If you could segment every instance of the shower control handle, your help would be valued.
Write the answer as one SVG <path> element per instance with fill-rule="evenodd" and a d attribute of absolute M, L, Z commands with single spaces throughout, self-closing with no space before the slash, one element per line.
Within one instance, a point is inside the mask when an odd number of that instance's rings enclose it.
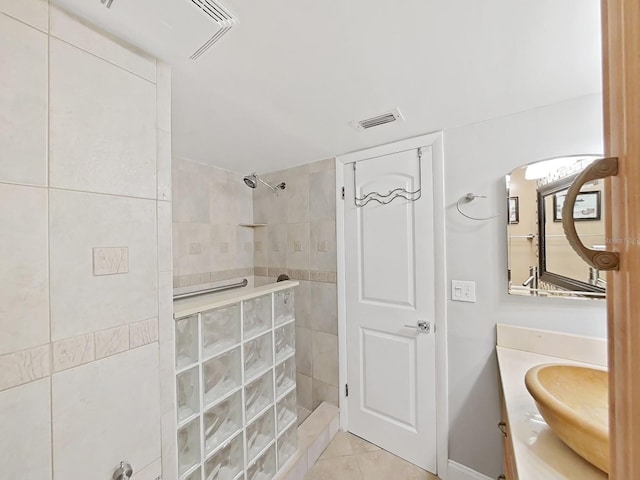
<path fill-rule="evenodd" d="M 112 480 L 130 480 L 133 474 L 133 470 L 132 466 L 128 463 L 123 460 L 113 473 Z"/>
<path fill-rule="evenodd" d="M 405 325 L 405 327 L 410 328 L 415 328 L 421 333 L 430 333 L 431 327 L 430 322 L 425 320 L 419 320 L 416 325 Z"/>

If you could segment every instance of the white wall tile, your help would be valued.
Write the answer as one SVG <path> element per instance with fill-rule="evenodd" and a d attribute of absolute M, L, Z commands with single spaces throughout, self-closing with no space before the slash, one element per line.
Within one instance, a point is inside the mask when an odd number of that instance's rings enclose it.
<path fill-rule="evenodd" d="M 154 318 L 133 323 L 129 325 L 130 348 L 137 348 L 144 345 L 158 341 L 159 332 L 158 331 L 158 318 Z"/>
<path fill-rule="evenodd" d="M 48 31 L 48 13 L 49 9 L 48 0 L 0 0 L 0 12 L 2 12 L 43 31 Z"/>
<path fill-rule="evenodd" d="M 139 470 L 155 461 L 161 455 L 158 371 L 158 349 L 156 343 L 53 375 L 52 384 L 52 409 L 54 421 L 53 434 L 54 478 L 69 479 L 109 478 L 121 460 L 127 459 L 135 470 Z"/>
<path fill-rule="evenodd" d="M 290 169 L 287 173 L 287 185 L 285 190 L 287 199 L 287 223 L 302 223 L 310 221 L 309 212 L 309 175 L 305 164 L 305 166 Z"/>
<path fill-rule="evenodd" d="M 152 82 L 156 82 L 156 61 L 135 49 L 106 36 L 98 32 L 62 10 L 52 5 L 50 13 L 50 34 L 120 67 L 144 78 Z"/>
<path fill-rule="evenodd" d="M 333 157 L 307 164 L 307 166 L 309 173 L 324 171 L 329 171 L 333 170 L 335 174 L 335 159 Z"/>
<path fill-rule="evenodd" d="M 171 166 L 172 159 L 171 154 L 171 134 L 163 130 L 157 130 L 157 197 L 159 200 L 170 201 L 172 197 Z"/>
<path fill-rule="evenodd" d="M 47 196 L 46 189 L 0 184 L 0 223 L 2 230 L 0 237 L 0 261 L 2 265 L 0 277 L 0 354 L 22 350 L 47 343 L 49 339 L 48 270 L 47 215 Z"/>
<path fill-rule="evenodd" d="M 50 350 L 49 345 L 45 345 L 28 350 L 8 354 L 0 356 L 0 391 L 4 390 L 48 376 L 50 373 Z"/>
<path fill-rule="evenodd" d="M 254 241 L 254 266 L 259 267 L 268 267 L 270 245 L 269 240 L 269 226 L 263 226 L 253 229 Z"/>
<path fill-rule="evenodd" d="M 309 174 L 309 209 L 310 220 L 315 221 L 335 219 L 336 196 L 335 187 L 335 170 L 327 170 Z"/>
<path fill-rule="evenodd" d="M 187 222 L 208 223 L 210 219 L 209 181 L 201 172 L 193 170 L 192 166 L 197 164 L 183 160 L 174 159 L 172 166 L 172 180 L 173 218 L 173 222 Z"/>
<path fill-rule="evenodd" d="M 52 344 L 53 352 L 52 356 L 53 362 L 53 372 L 61 371 L 93 361 L 95 358 L 95 343 L 93 334 L 88 334 L 59 341 Z"/>
<path fill-rule="evenodd" d="M 313 373 L 313 378 L 334 386 L 338 386 L 338 340 L 337 335 L 333 335 L 315 331 L 312 331 L 312 345 L 313 361 L 312 365 Z"/>
<path fill-rule="evenodd" d="M 237 224 L 220 224 L 211 226 L 210 235 L 210 243 L 212 247 L 213 255 L 213 266 L 212 270 L 227 270 L 236 268 L 237 264 Z"/>
<path fill-rule="evenodd" d="M 156 172 L 156 127 L 155 85 L 66 43 L 52 38 L 50 48 L 50 186 L 60 188 L 150 198 L 157 198 Z"/>
<path fill-rule="evenodd" d="M 176 431 L 177 427 L 176 422 L 176 412 L 172 410 L 163 414 L 161 419 L 162 425 L 162 468 L 163 480 L 177 480 L 178 476 L 177 459 L 177 448 Z"/>
<path fill-rule="evenodd" d="M 275 225 L 269 225 L 268 232 L 268 263 L 269 267 L 286 267 L 287 261 L 287 224 L 277 224 Z"/>
<path fill-rule="evenodd" d="M 171 132 L 171 112 L 172 90 L 172 71 L 170 65 L 159 61 L 157 64 L 157 127 L 166 132 Z"/>
<path fill-rule="evenodd" d="M 173 280 L 171 272 L 161 272 L 159 275 L 159 286 L 158 293 L 159 299 L 158 303 L 159 307 L 158 323 L 159 337 L 160 342 L 174 342 L 175 326 L 173 315 Z"/>
<path fill-rule="evenodd" d="M 33 29 L 16 20 L 0 14 L 0 62 L 3 72 L 0 76 L 0 150 L 0 181 L 45 186 L 47 179 L 47 35 Z M 0 8 L 11 5 L 17 10 L 24 10 L 18 6 L 23 2 L 0 0 Z M 37 4 L 41 2 L 25 2 L 25 10 L 29 10 L 28 5 Z"/>
<path fill-rule="evenodd" d="M 112 355 L 123 352 L 129 349 L 129 328 L 128 324 L 123 326 L 101 331 L 95 333 L 95 349 L 96 359 L 100 359 Z"/>
<path fill-rule="evenodd" d="M 172 269 L 173 260 L 172 253 L 172 206 L 170 202 L 159 201 L 157 204 L 158 240 L 158 264 L 160 272 L 170 272 Z"/>
<path fill-rule="evenodd" d="M 310 269 L 328 271 L 336 271 L 337 267 L 336 238 L 336 227 L 335 220 L 330 220 L 319 222 L 312 222 L 310 225 Z"/>
<path fill-rule="evenodd" d="M 162 415 L 170 411 L 175 417 L 176 399 L 175 361 L 175 343 L 171 342 L 159 342 L 160 354 L 160 386 L 161 408 Z"/>
<path fill-rule="evenodd" d="M 156 201 L 64 191 L 52 190 L 50 194 L 51 297 L 51 309 L 52 339 L 57 340 L 126 324 L 158 316 L 157 281 L 157 248 Z M 104 244 L 128 246 L 130 266 L 128 274 L 93 277 L 92 272 L 92 248 Z"/>
<path fill-rule="evenodd" d="M 173 228 L 177 230 L 179 243 L 173 246 L 174 254 L 178 259 L 179 269 L 180 275 L 186 275 L 213 271 L 213 246 L 211 243 L 211 228 L 209 224 L 205 223 L 174 223 Z M 201 254 L 191 254 L 191 245 L 199 243 L 201 247 Z"/>
<path fill-rule="evenodd" d="M 134 471 L 134 476 L 133 474 L 132 480 L 156 480 L 162 473 L 162 463 L 161 458 L 157 458 L 154 462 L 138 471 Z"/>
<path fill-rule="evenodd" d="M 286 265 L 288 268 L 299 269 L 309 269 L 310 250 L 310 229 L 308 223 L 289 223 L 287 227 Z"/>
<path fill-rule="evenodd" d="M 49 480 L 51 476 L 51 429 L 50 406 L 50 382 L 47 378 L 0 393 L 0 425 L 2 425 L 0 437 L 0 463 L 2 470 L 1 476 L 5 479 L 36 480 Z"/>
<path fill-rule="evenodd" d="M 237 268 L 253 268 L 254 264 L 254 229 L 246 227 L 236 226 L 236 261 L 234 267 Z"/>
<path fill-rule="evenodd" d="M 319 282 L 309 282 L 309 292 L 310 304 L 314 307 L 309 309 L 310 318 L 310 325 L 312 330 L 337 335 L 338 333 L 337 291 L 336 284 Z"/>
<path fill-rule="evenodd" d="M 296 326 L 295 330 L 296 352 L 295 351 L 297 372 L 298 373 L 308 376 L 312 376 L 312 333 L 310 329 Z"/>
<path fill-rule="evenodd" d="M 208 168 L 201 173 L 208 175 L 209 181 L 209 224 L 238 224 L 238 210 L 239 204 L 238 199 L 243 192 L 242 188 L 249 190 L 246 186 L 241 186 L 227 171 L 215 168 Z"/>

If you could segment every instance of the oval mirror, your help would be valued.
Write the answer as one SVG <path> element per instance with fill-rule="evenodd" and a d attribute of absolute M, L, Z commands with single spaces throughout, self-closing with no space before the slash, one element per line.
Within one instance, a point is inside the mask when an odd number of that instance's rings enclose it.
<path fill-rule="evenodd" d="M 604 299 L 606 295 L 605 273 L 591 267 L 581 259 L 568 242 L 562 227 L 562 209 L 567 190 L 580 172 L 601 155 L 590 155 L 569 156 L 543 160 L 516 169 L 506 176 L 508 211 L 508 220 L 507 224 L 509 293 L 518 295 L 551 296 L 570 298 L 589 298 Z M 605 250 L 604 180 L 597 180 L 583 185 L 577 200 L 573 214 L 578 234 L 585 245 L 595 250 Z"/>

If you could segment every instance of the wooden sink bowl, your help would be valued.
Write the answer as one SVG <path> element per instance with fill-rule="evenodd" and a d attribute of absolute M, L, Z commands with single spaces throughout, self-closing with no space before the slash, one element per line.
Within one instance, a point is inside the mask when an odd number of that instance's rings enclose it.
<path fill-rule="evenodd" d="M 526 387 L 534 399 L 541 414 L 551 429 L 563 442 L 584 459 L 606 473 L 609 469 L 608 382 L 608 371 L 584 367 L 558 364 L 548 364 L 534 367 L 527 372 L 525 378 Z"/>

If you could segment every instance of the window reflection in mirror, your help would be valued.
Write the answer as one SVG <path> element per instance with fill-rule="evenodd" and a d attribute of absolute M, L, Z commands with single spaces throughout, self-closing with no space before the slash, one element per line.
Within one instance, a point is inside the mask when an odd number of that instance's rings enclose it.
<path fill-rule="evenodd" d="M 604 273 L 591 268 L 576 254 L 565 237 L 562 225 L 562 208 L 567 190 L 580 172 L 599 156 L 593 155 L 581 155 L 541 161 L 515 169 L 507 177 L 508 222 L 507 226 L 508 244 L 509 294 L 580 298 L 605 298 L 606 284 Z M 594 249 L 604 249 L 605 241 L 604 210 L 604 181 L 598 180 L 584 185 L 577 200 L 573 215 L 579 236 L 585 245 Z"/>

